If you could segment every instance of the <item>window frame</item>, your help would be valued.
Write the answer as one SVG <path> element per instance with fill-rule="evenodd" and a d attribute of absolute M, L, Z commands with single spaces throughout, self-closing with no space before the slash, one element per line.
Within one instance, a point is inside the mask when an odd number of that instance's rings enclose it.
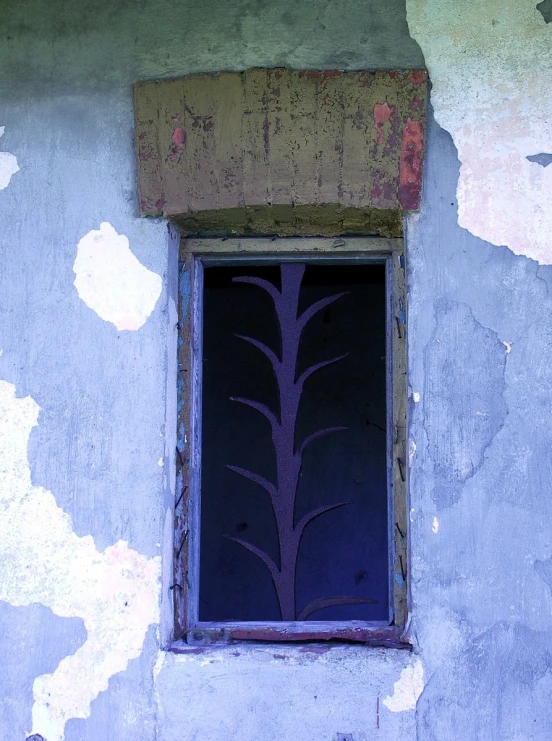
<path fill-rule="evenodd" d="M 408 567 L 406 431 L 406 300 L 403 238 L 356 237 L 330 238 L 294 237 L 286 238 L 244 237 L 240 238 L 184 238 L 181 243 L 179 273 L 178 403 L 173 581 L 174 640 L 170 647 L 172 651 L 184 650 L 191 645 L 245 641 L 287 642 L 333 640 L 407 648 L 408 642 L 404 635 L 407 618 Z M 219 622 L 200 622 L 198 618 L 201 472 L 201 435 L 203 266 L 280 263 L 284 261 L 299 261 L 323 263 L 384 263 L 386 268 L 387 477 L 389 565 L 389 621 Z"/>

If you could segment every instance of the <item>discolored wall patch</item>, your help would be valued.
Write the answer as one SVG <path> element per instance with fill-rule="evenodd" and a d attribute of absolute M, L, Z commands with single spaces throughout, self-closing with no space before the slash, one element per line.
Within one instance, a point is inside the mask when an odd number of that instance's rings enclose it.
<path fill-rule="evenodd" d="M 0 502 L 3 512 L 0 522 L 0 599 L 16 607 L 37 603 L 47 606 L 58 616 L 82 618 L 87 632 L 87 639 L 75 653 L 64 658 L 53 673 L 37 676 L 33 686 L 32 733 L 41 735 L 47 741 L 63 741 L 65 725 L 69 719 L 89 717 L 91 701 L 107 688 L 110 677 L 126 669 L 129 660 L 140 655 L 148 627 L 158 621 L 160 563 L 158 558 L 149 559 L 129 547 L 127 542 L 119 541 L 102 552 L 97 550 L 92 536 L 78 537 L 73 530 L 70 516 L 58 507 L 52 493 L 32 483 L 27 454 L 28 439 L 33 426 L 37 424 L 39 408 L 31 397 L 17 398 L 15 385 L 0 380 Z"/>
<path fill-rule="evenodd" d="M 80 298 L 105 321 L 113 323 L 118 330 L 138 330 L 146 321 L 154 309 L 162 290 L 162 281 L 160 276 L 144 267 L 130 250 L 128 237 L 118 234 L 112 225 L 107 222 L 102 222 L 99 230 L 91 230 L 79 241 L 73 269 L 76 275 L 74 283 Z"/>
<path fill-rule="evenodd" d="M 0 154 L 0 190 L 5 189 L 9 184 L 12 176 L 20 170 L 16 156 L 10 153 L 1 151 Z M 2 137 L 5 131 L 5 127 L 0 125 L 0 137 Z"/>
<path fill-rule="evenodd" d="M 463 4 L 440 0 L 407 0 L 407 17 L 411 35 L 420 45 L 424 54 L 432 83 L 431 99 L 436 121 L 452 135 L 461 165 L 457 189 L 458 223 L 474 235 L 493 244 L 507 246 L 516 254 L 524 255 L 544 264 L 552 264 L 552 211 L 549 206 L 552 193 L 552 168 L 546 167 L 537 158 L 552 151 L 552 131 L 549 121 L 552 98 L 550 79 L 552 71 L 552 26 L 547 23 L 546 4 L 527 0 L 505 3 L 498 0 L 477 0 Z"/>

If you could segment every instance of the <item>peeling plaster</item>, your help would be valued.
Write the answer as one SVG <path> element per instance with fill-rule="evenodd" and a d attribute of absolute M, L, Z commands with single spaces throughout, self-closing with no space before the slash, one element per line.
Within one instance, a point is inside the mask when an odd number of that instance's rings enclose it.
<path fill-rule="evenodd" d="M 12 175 L 13 175 L 20 170 L 17 159 L 13 154 L 6 152 L 0 152 L 0 190 L 4 189 L 9 185 Z M 0 137 L 2 137 L 5 131 L 5 127 L 0 125 Z"/>
<path fill-rule="evenodd" d="M 146 321 L 154 309 L 162 290 L 162 281 L 160 276 L 144 267 L 130 250 L 128 238 L 124 235 L 119 235 L 110 223 L 102 222 L 99 230 L 91 230 L 78 242 L 77 253 L 73 269 L 76 275 L 74 282 L 80 298 L 105 321 L 113 323 L 118 330 L 138 330 Z"/>
<path fill-rule="evenodd" d="M 74 654 L 64 658 L 53 673 L 37 676 L 33 686 L 32 733 L 41 735 L 48 741 L 63 741 L 66 722 L 72 718 L 87 718 L 90 714 L 90 703 L 107 688 L 110 677 L 126 669 L 129 660 L 140 655 L 148 626 L 158 622 L 160 558 L 149 559 L 129 547 L 121 540 L 99 553 L 91 536 L 79 537 L 74 533 L 69 515 L 58 507 L 52 493 L 32 484 L 27 454 L 28 438 L 38 419 L 39 407 L 31 397 L 16 398 L 14 384 L 0 381 L 0 542 L 0 598 L 15 607 L 38 603 L 48 607 L 58 616 L 82 618 L 88 634 L 87 640 Z"/>
<path fill-rule="evenodd" d="M 400 678 L 394 684 L 394 688 L 393 695 L 384 698 L 383 703 L 391 712 L 404 712 L 416 709 L 416 704 L 424 688 L 424 676 L 423 665 L 420 659 L 416 658 L 411 666 L 404 668 L 401 672 Z"/>
<path fill-rule="evenodd" d="M 515 254 L 525 255 L 543 264 L 552 264 L 552 210 L 549 205 L 552 194 L 552 169 L 526 158 L 552 151 L 552 124 L 549 114 L 552 107 L 552 25 L 547 25 L 532 0 L 504 3 L 499 0 L 474 0 L 469 3 L 459 4 L 450 0 L 407 0 L 407 16 L 410 33 L 422 48 L 432 83 L 432 102 L 436 121 L 451 134 L 461 163 L 457 192 L 459 225 L 478 237 L 496 245 L 508 246 Z"/>

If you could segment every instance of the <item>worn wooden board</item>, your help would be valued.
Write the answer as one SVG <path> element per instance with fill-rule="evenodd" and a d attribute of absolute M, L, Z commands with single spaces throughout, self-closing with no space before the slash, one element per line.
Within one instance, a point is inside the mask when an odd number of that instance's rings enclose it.
<path fill-rule="evenodd" d="M 141 214 L 179 216 L 194 213 L 277 205 L 297 206 L 335 204 L 354 209 L 417 210 L 421 191 L 427 74 L 422 71 L 339 72 L 253 69 L 244 72 L 195 75 L 176 80 L 142 82 L 135 87 L 136 139 Z"/>

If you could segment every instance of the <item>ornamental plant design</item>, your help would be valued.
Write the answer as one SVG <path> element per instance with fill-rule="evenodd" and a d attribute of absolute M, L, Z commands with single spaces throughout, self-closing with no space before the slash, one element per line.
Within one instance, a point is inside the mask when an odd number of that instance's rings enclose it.
<path fill-rule="evenodd" d="M 318 430 L 309 435 L 296 447 L 295 441 L 297 416 L 305 382 L 315 372 L 346 357 L 347 353 L 312 365 L 297 377 L 298 352 L 303 331 L 309 320 L 319 311 L 343 296 L 346 292 L 326 297 L 314 303 L 298 317 L 298 305 L 301 284 L 305 269 L 305 263 L 282 263 L 281 268 L 281 291 L 268 281 L 257 277 L 246 276 L 233 278 L 233 282 L 253 284 L 266 291 L 273 300 L 279 326 L 281 342 L 281 357 L 258 339 L 242 335 L 237 336 L 258 348 L 269 360 L 272 365 L 277 383 L 279 402 L 279 415 L 262 403 L 245 398 L 230 397 L 235 401 L 251 407 L 265 416 L 271 426 L 276 462 L 276 485 L 250 470 L 232 465 L 226 466 L 232 471 L 264 488 L 270 496 L 277 531 L 279 547 L 279 565 L 264 551 L 248 541 L 229 535 L 224 536 L 247 549 L 264 562 L 270 572 L 279 604 L 281 621 L 305 621 L 313 612 L 336 605 L 375 603 L 376 599 L 346 595 L 316 599 L 297 612 L 295 589 L 297 561 L 301 540 L 306 527 L 321 515 L 353 503 L 345 501 L 316 508 L 295 522 L 295 505 L 304 452 L 310 444 L 321 437 L 348 429 L 344 427 L 329 427 Z"/>

